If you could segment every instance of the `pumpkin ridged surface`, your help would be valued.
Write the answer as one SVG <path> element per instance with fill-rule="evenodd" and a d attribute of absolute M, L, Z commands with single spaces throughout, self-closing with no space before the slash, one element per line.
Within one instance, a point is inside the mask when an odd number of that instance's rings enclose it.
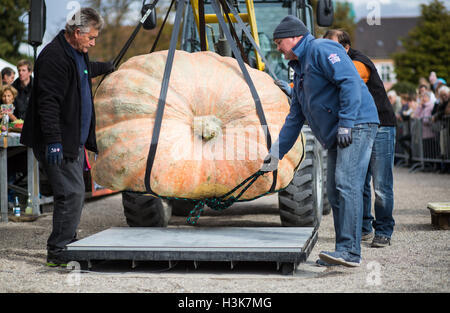
<path fill-rule="evenodd" d="M 160 195 L 196 199 L 223 195 L 259 169 L 267 152 L 264 134 L 256 112 L 254 100 L 235 59 L 221 56 L 211 52 L 190 53 L 176 50 L 171 74 L 159 140 L 150 180 L 152 191 Z M 99 88 L 95 97 L 98 156 L 92 163 L 92 176 L 99 185 L 115 190 L 145 191 L 144 179 L 156 112 L 167 55 L 167 50 L 131 58 L 107 77 Z M 288 99 L 267 74 L 247 66 L 261 101 L 272 138 L 275 142 L 289 110 Z M 301 135 L 290 152 L 280 161 L 276 189 L 285 188 L 292 179 L 303 152 L 304 139 Z M 268 191 L 272 183 L 272 174 L 267 174 L 258 178 L 241 199 L 252 199 Z"/>

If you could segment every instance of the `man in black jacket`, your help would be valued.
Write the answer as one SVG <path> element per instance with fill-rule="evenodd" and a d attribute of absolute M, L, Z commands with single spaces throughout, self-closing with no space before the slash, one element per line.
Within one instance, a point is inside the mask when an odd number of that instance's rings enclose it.
<path fill-rule="evenodd" d="M 374 143 L 364 190 L 363 226 L 362 233 L 362 240 L 370 240 L 373 236 L 371 247 L 384 247 L 390 245 L 390 241 L 395 223 L 393 216 L 394 197 L 393 192 L 393 170 L 395 146 L 396 128 L 396 117 L 392 106 L 388 98 L 382 81 L 373 62 L 359 51 L 351 48 L 351 42 L 349 34 L 342 30 L 328 30 L 323 37 L 340 43 L 347 51 L 347 53 L 352 60 L 374 99 L 378 112 L 380 123 Z M 371 192 L 370 183 L 372 176 L 375 193 L 375 202 L 374 206 L 375 216 L 375 221 L 371 213 Z M 372 228 L 376 230 L 374 238 L 373 233 Z"/>
<path fill-rule="evenodd" d="M 17 65 L 17 69 L 20 76 L 13 82 L 12 86 L 18 91 L 18 95 L 15 99 L 14 104 L 14 116 L 20 119 L 25 119 L 26 109 L 27 109 L 32 90 L 33 83 L 33 79 L 31 75 L 32 71 L 32 63 L 28 60 L 24 59 L 19 61 Z"/>
<path fill-rule="evenodd" d="M 36 157 L 43 167 L 50 181 L 54 197 L 53 230 L 47 242 L 47 266 L 64 266 L 67 262 L 62 253 L 66 245 L 76 240 L 76 230 L 80 220 L 85 190 L 83 178 L 83 171 L 85 159 L 85 148 L 97 153 L 95 129 L 95 114 L 91 89 L 91 78 L 113 71 L 113 63 L 90 62 L 87 53 L 89 48 L 95 46 L 95 41 L 103 25 L 103 18 L 92 8 L 82 8 L 67 23 L 65 28 L 41 52 L 35 65 L 33 90 L 21 137 L 21 143 L 32 148 Z"/>

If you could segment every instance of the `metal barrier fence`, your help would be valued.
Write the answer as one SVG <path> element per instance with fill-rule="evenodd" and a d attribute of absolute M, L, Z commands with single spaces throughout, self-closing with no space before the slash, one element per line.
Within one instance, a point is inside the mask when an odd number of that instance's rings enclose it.
<path fill-rule="evenodd" d="M 431 118 L 411 119 L 407 121 L 399 122 L 397 128 L 397 133 L 395 155 L 397 161 L 396 165 L 404 165 L 411 166 L 411 171 L 424 169 L 429 165 L 450 163 L 450 116 L 444 116 L 442 120 L 433 122 Z"/>

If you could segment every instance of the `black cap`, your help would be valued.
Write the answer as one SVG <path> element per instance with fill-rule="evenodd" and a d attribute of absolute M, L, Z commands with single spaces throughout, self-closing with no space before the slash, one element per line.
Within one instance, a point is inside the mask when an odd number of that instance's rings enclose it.
<path fill-rule="evenodd" d="M 309 33 L 309 31 L 302 21 L 293 15 L 289 15 L 285 17 L 275 29 L 273 33 L 273 40 L 277 39 L 293 37 L 303 36 Z"/>

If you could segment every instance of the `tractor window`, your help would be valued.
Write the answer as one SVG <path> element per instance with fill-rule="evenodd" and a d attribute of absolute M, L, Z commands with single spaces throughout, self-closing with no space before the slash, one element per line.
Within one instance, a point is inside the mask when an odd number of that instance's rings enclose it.
<path fill-rule="evenodd" d="M 254 2 L 255 12 L 261 51 L 262 51 L 272 69 L 279 79 L 289 81 L 288 66 L 288 61 L 284 59 L 281 53 L 277 51 L 276 46 L 273 41 L 273 32 L 275 28 L 285 16 L 290 15 L 290 8 L 282 7 L 282 2 L 275 3 L 259 2 Z M 250 50 L 249 55 L 254 57 L 254 50 Z M 268 72 L 268 68 L 266 64 L 266 72 Z M 244 10 L 245 6 L 243 6 Z"/>
<path fill-rule="evenodd" d="M 265 71 L 268 72 L 269 65 L 278 78 L 288 81 L 290 80 L 288 65 L 288 61 L 276 50 L 276 46 L 273 41 L 273 32 L 275 28 L 285 16 L 296 13 L 305 23 L 310 30 L 313 25 L 311 11 L 308 6 L 304 13 L 300 8 L 294 13 L 290 6 L 284 6 L 282 1 L 273 0 L 255 1 L 254 2 L 256 21 L 261 50 L 268 62 Z M 193 18 L 192 10 L 187 11 L 185 17 L 185 22 L 183 29 L 182 49 L 191 52 L 200 50 L 200 46 L 198 34 Z M 218 24 L 208 24 L 206 30 L 209 50 L 218 52 L 218 42 L 224 37 L 219 28 Z M 246 39 L 243 31 L 235 23 L 237 35 L 240 37 L 251 66 L 255 67 L 255 53 L 248 39 Z M 241 13 L 247 13 L 245 1 L 240 0 L 238 11 Z M 214 12 L 213 11 L 209 1 L 205 2 L 205 13 L 209 14 Z"/>

